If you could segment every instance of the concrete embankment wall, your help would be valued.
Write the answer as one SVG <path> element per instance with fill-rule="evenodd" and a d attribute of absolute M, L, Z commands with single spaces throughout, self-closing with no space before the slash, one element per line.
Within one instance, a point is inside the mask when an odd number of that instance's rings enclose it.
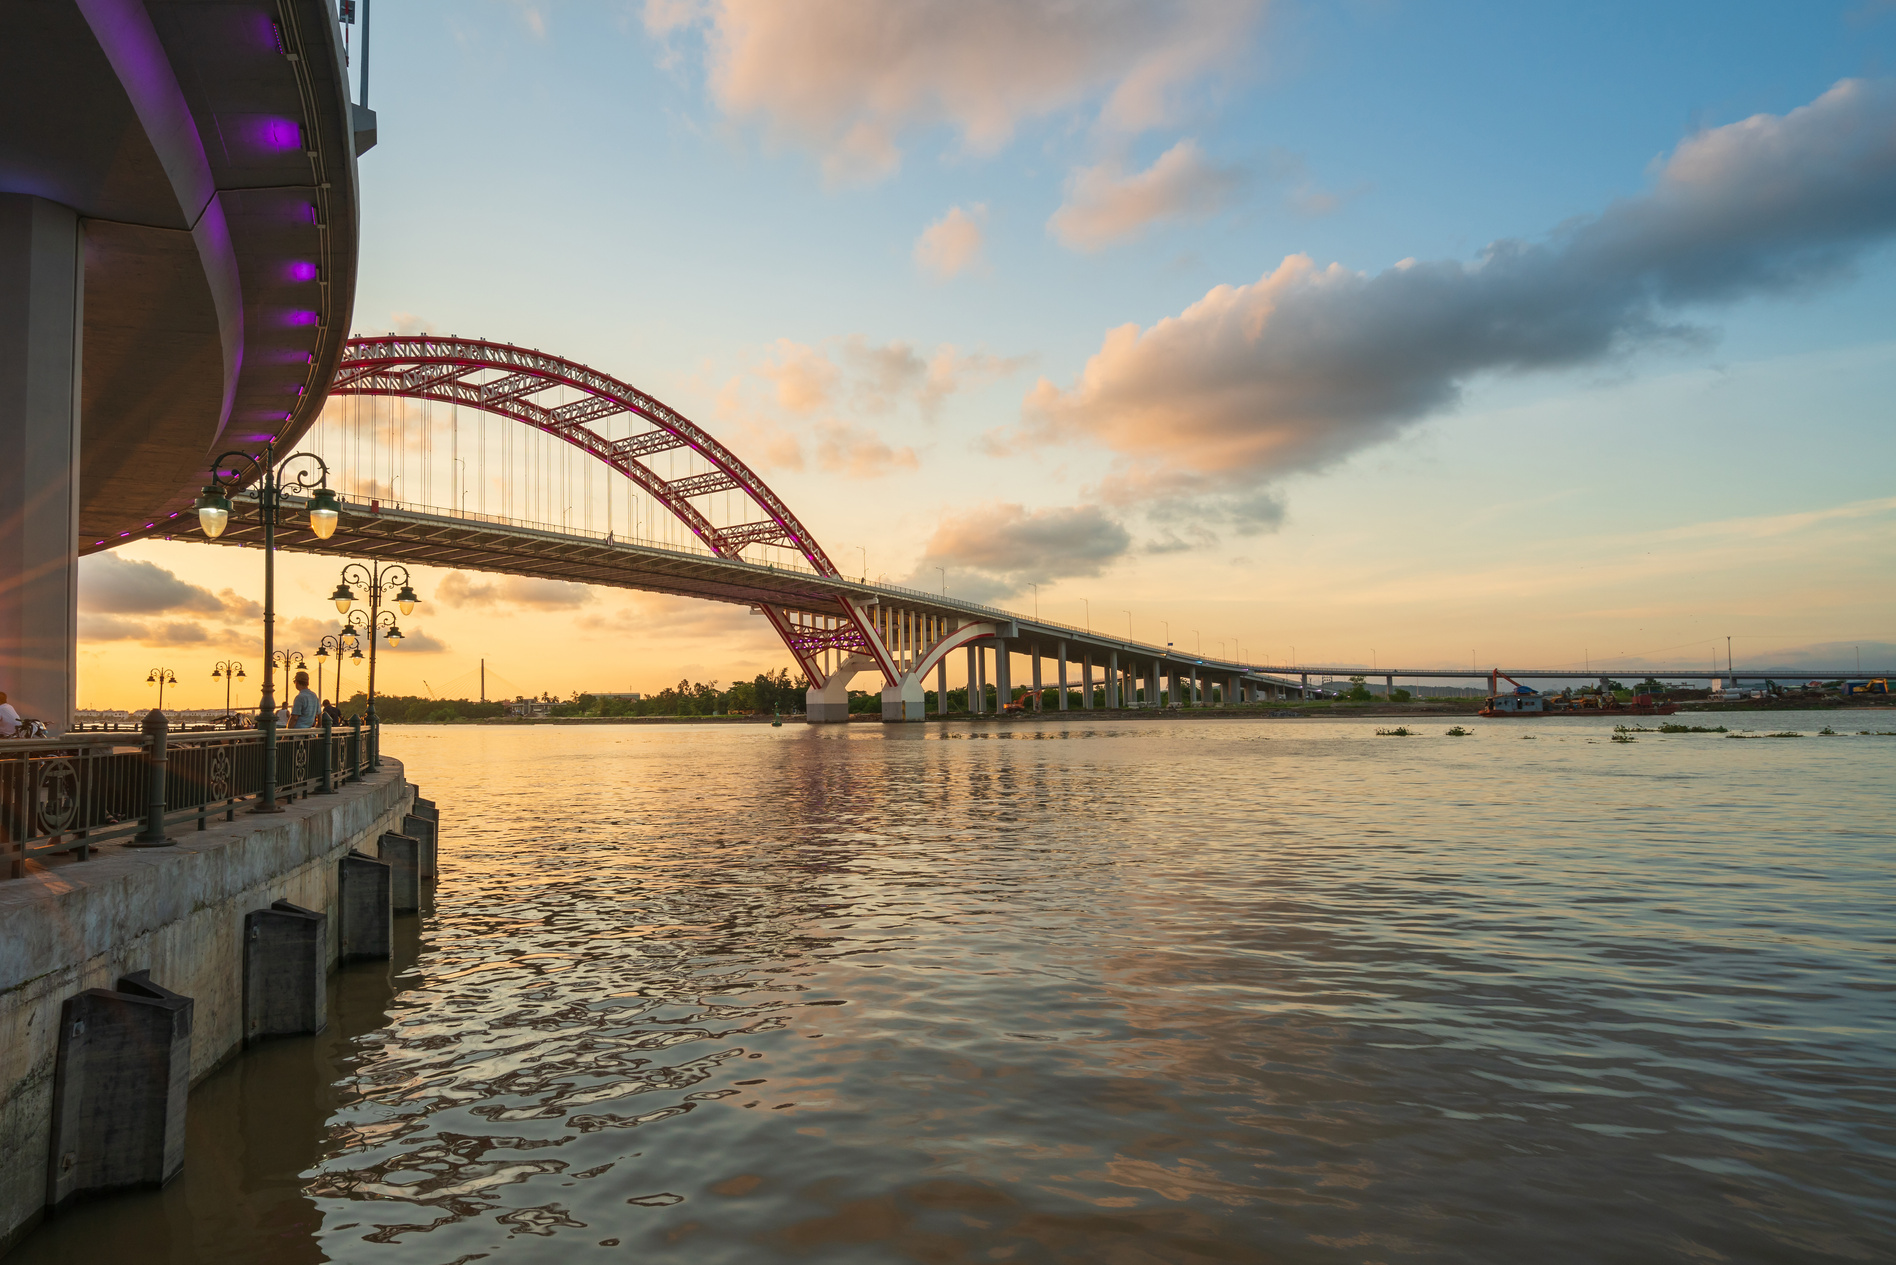
<path fill-rule="evenodd" d="M 112 844 L 95 850 L 91 859 L 32 871 L 18 880 L 0 881 L 0 1254 L 38 1220 L 46 1199 L 55 1066 L 62 1002 L 90 987 L 111 989 L 125 974 L 146 969 L 154 983 L 194 999 L 190 1078 L 193 1085 L 243 1047 L 244 916 L 282 899 L 327 915 L 328 961 L 333 969 L 339 953 L 338 861 L 354 847 L 374 857 L 382 831 L 398 831 L 413 796 L 398 762 L 384 758 L 381 770 L 332 794 L 295 801 L 279 817 L 237 812 L 235 822 L 214 821 L 201 833 L 190 822 L 170 829 L 177 846 L 142 850 Z"/>

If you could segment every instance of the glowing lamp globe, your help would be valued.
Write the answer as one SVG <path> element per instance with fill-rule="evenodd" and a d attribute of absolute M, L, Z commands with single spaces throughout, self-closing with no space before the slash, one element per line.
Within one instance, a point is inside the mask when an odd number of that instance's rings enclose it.
<path fill-rule="evenodd" d="M 214 539 L 222 535 L 227 526 L 232 505 L 218 485 L 204 485 L 196 502 L 200 525 L 207 536 Z"/>

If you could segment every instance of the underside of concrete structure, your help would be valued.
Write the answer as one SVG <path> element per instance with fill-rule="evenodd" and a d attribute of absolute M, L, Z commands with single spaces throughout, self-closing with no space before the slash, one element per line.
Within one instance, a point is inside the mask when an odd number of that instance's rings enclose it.
<path fill-rule="evenodd" d="M 11 0 L 0 8 L 0 465 L 0 688 L 58 733 L 70 722 L 70 654 L 51 645 L 72 635 L 67 592 L 78 552 L 108 548 L 150 525 L 187 513 L 217 451 L 295 438 L 316 418 L 349 329 L 357 261 L 357 190 L 354 140 L 340 31 L 327 0 Z"/>

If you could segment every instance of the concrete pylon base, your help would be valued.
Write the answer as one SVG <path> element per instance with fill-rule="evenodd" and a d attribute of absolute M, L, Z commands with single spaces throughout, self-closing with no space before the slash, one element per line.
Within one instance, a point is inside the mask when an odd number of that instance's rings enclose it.
<path fill-rule="evenodd" d="M 319 1033 L 326 1025 L 326 978 L 328 962 L 327 916 L 281 899 L 268 908 L 246 914 L 244 937 L 244 1041 L 249 1042 L 272 1036 Z"/>
<path fill-rule="evenodd" d="M 847 702 L 836 703 L 812 701 L 806 701 L 805 720 L 811 724 L 848 723 L 849 715 Z"/>
<path fill-rule="evenodd" d="M 384 959 L 392 955 L 391 867 L 387 863 L 353 850 L 339 861 L 338 895 L 340 955 L 343 960 Z"/>
<path fill-rule="evenodd" d="M 88 989 L 64 1002 L 56 1066 L 46 1204 L 55 1209 L 75 1195 L 138 1186 L 162 1186 L 180 1171 L 184 1158 L 186 1103 L 190 1080 L 193 1001 L 152 983 L 146 970 L 119 978 L 117 990 Z"/>
<path fill-rule="evenodd" d="M 926 720 L 926 692 L 921 679 L 913 679 L 883 690 L 881 696 L 882 718 L 885 723 L 898 723 L 921 722 Z"/>
<path fill-rule="evenodd" d="M 380 859 L 389 866 L 391 902 L 393 913 L 418 912 L 421 892 L 420 881 L 422 854 L 422 841 L 410 836 L 385 831 L 379 838 Z"/>

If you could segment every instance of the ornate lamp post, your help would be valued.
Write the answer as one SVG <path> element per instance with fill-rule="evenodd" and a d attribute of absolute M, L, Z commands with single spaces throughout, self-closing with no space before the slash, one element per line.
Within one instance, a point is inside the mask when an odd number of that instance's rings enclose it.
<path fill-rule="evenodd" d="M 227 696 L 226 705 L 226 717 L 232 716 L 231 693 L 233 679 L 242 679 L 246 676 L 242 663 L 234 660 L 218 661 L 214 666 L 213 679 L 225 679 Z"/>
<path fill-rule="evenodd" d="M 345 651 L 353 650 L 353 658 L 357 663 L 362 660 L 359 642 L 351 632 L 343 635 L 326 635 L 319 640 L 316 656 L 318 663 L 318 694 L 320 699 L 323 692 L 323 671 L 329 654 L 333 650 L 337 659 L 338 675 L 336 702 L 339 708 L 343 663 Z"/>
<path fill-rule="evenodd" d="M 342 570 L 340 580 L 332 596 L 338 611 L 345 616 L 343 635 L 354 632 L 369 642 L 369 670 L 367 696 L 368 721 L 374 722 L 375 714 L 377 648 L 375 642 L 378 629 L 383 640 L 400 640 L 402 636 L 393 613 L 382 610 L 383 595 L 391 590 L 402 615 L 410 615 L 419 599 L 410 585 L 410 573 L 399 563 L 384 567 L 372 562 L 368 566 L 358 563 L 347 564 Z M 352 604 L 360 599 L 358 589 L 367 592 L 368 612 L 351 611 Z"/>
<path fill-rule="evenodd" d="M 285 489 L 282 467 L 299 460 L 314 461 L 321 474 L 313 481 L 308 470 L 298 472 L 288 487 L 297 490 L 313 489 L 309 499 L 309 526 L 318 539 L 328 539 L 336 530 L 342 502 L 327 486 L 327 464 L 314 453 L 296 453 L 278 462 L 274 442 L 258 454 L 230 451 L 218 455 L 211 468 L 211 482 L 205 485 L 196 503 L 201 527 L 209 538 L 220 537 L 228 524 L 232 507 L 228 492 L 255 480 L 259 515 L 264 531 L 264 646 L 266 673 L 260 696 L 260 724 L 264 734 L 264 777 L 259 801 L 251 812 L 274 813 L 283 811 L 276 801 L 277 763 L 274 685 L 274 567 L 275 537 Z"/>
<path fill-rule="evenodd" d="M 174 672 L 167 668 L 155 668 L 148 671 L 147 684 L 158 684 L 158 699 L 157 710 L 162 712 L 164 688 L 167 683 L 175 684 L 177 680 Z"/>

